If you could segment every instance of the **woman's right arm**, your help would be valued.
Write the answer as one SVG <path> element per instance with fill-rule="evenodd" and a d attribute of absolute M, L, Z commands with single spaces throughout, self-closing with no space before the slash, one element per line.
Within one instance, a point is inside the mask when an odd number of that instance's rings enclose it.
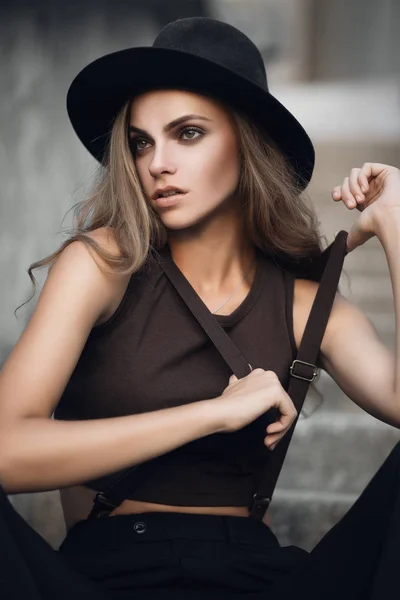
<path fill-rule="evenodd" d="M 27 326 L 0 371 L 0 484 L 8 494 L 57 489 L 77 485 L 164 454 L 186 443 L 224 429 L 214 398 L 185 405 L 130 416 L 80 421 L 59 421 L 51 418 L 79 358 L 92 327 L 111 304 L 116 276 L 103 273 L 82 241 L 74 241 L 62 251 L 49 271 L 34 312 Z"/>

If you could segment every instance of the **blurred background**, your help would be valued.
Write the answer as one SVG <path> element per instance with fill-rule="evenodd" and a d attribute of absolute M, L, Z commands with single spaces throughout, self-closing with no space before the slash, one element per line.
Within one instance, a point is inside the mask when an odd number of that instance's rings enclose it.
<path fill-rule="evenodd" d="M 26 271 L 29 265 L 54 251 L 67 238 L 63 231 L 72 226 L 71 206 L 84 197 L 96 165 L 72 131 L 64 105 L 68 86 L 79 70 L 98 56 L 130 46 L 150 45 L 163 24 L 185 16 L 208 16 L 223 20 L 243 30 L 258 46 L 266 62 L 270 91 L 298 118 L 313 140 L 316 150 L 316 169 L 307 193 L 315 204 L 322 230 L 330 244 L 339 229 L 349 230 L 356 215 L 331 199 L 330 188 L 339 185 L 352 168 L 371 160 L 400 167 L 400 4 L 399 0 L 221 0 L 83 0 L 66 3 L 59 0 L 0 0 L 1 93 L 0 98 L 0 259 L 1 263 L 0 366 L 24 329 L 35 305 L 47 271 L 33 271 L 39 285 L 35 298 L 14 316 L 13 310 L 31 294 L 31 283 Z M 328 529 L 348 510 L 400 437 L 399 431 L 374 419 L 351 402 L 323 370 L 313 390 L 308 393 L 307 404 L 317 404 L 322 393 L 325 403 L 309 417 L 299 421 L 269 513 L 273 527 L 282 545 L 295 544 L 310 550 Z M 394 351 L 395 327 L 392 289 L 385 254 L 376 237 L 347 256 L 340 289 L 371 318 L 383 342 Z M 55 548 L 65 535 L 58 490 L 44 493 L 10 495 L 10 499 L 22 516 Z"/>

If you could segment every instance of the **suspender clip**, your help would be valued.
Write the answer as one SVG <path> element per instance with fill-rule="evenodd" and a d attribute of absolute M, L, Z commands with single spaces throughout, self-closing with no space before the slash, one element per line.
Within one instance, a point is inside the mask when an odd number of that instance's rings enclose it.
<path fill-rule="evenodd" d="M 250 504 L 249 509 L 250 516 L 258 520 L 262 520 L 269 505 L 272 499 L 268 497 L 263 497 L 256 493 L 254 493 Z"/>
<path fill-rule="evenodd" d="M 117 505 L 112 502 L 105 496 L 103 492 L 98 492 L 95 497 L 94 502 L 96 504 L 101 507 L 105 508 L 109 508 L 113 509 L 117 507 Z"/>
<path fill-rule="evenodd" d="M 92 509 L 87 519 L 93 519 L 104 515 L 108 515 L 112 510 L 118 506 L 112 502 L 106 497 L 102 491 L 101 491 L 96 494 L 94 499 Z"/>

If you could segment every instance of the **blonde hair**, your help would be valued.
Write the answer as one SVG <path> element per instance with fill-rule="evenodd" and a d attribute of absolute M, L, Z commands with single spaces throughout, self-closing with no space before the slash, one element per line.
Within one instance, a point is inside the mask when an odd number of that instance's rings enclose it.
<path fill-rule="evenodd" d="M 167 242 L 167 231 L 159 216 L 148 203 L 137 173 L 128 140 L 128 130 L 131 100 L 119 111 L 113 125 L 103 164 L 98 167 L 94 180 L 91 194 L 73 207 L 73 226 L 66 241 L 52 254 L 30 265 L 27 271 L 33 285 L 33 291 L 30 297 L 16 309 L 14 313 L 34 297 L 36 290 L 36 279 L 32 274 L 32 270 L 52 264 L 65 247 L 77 239 L 92 248 L 103 260 L 112 273 L 116 271 L 122 274 L 133 274 L 143 266 L 151 251 L 163 247 Z M 272 256 L 286 268 L 299 269 L 303 263 L 322 254 L 321 237 L 318 232 L 319 223 L 312 206 L 306 197 L 299 194 L 295 181 L 296 176 L 281 152 L 265 132 L 246 116 L 227 106 L 238 136 L 241 159 L 241 167 L 238 190 L 242 205 L 244 222 L 248 236 L 255 246 Z M 86 233 L 103 227 L 112 228 L 119 251 L 118 255 L 109 253 Z M 313 278 L 312 273 L 305 270 L 303 276 Z"/>

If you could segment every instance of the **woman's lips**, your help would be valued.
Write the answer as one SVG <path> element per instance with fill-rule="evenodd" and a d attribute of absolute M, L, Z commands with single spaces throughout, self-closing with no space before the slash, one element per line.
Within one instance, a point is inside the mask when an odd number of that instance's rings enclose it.
<path fill-rule="evenodd" d="M 155 200 L 156 205 L 162 207 L 167 207 L 172 206 L 178 203 L 181 198 L 187 194 L 185 193 L 179 193 L 165 197 L 160 197 Z"/>

